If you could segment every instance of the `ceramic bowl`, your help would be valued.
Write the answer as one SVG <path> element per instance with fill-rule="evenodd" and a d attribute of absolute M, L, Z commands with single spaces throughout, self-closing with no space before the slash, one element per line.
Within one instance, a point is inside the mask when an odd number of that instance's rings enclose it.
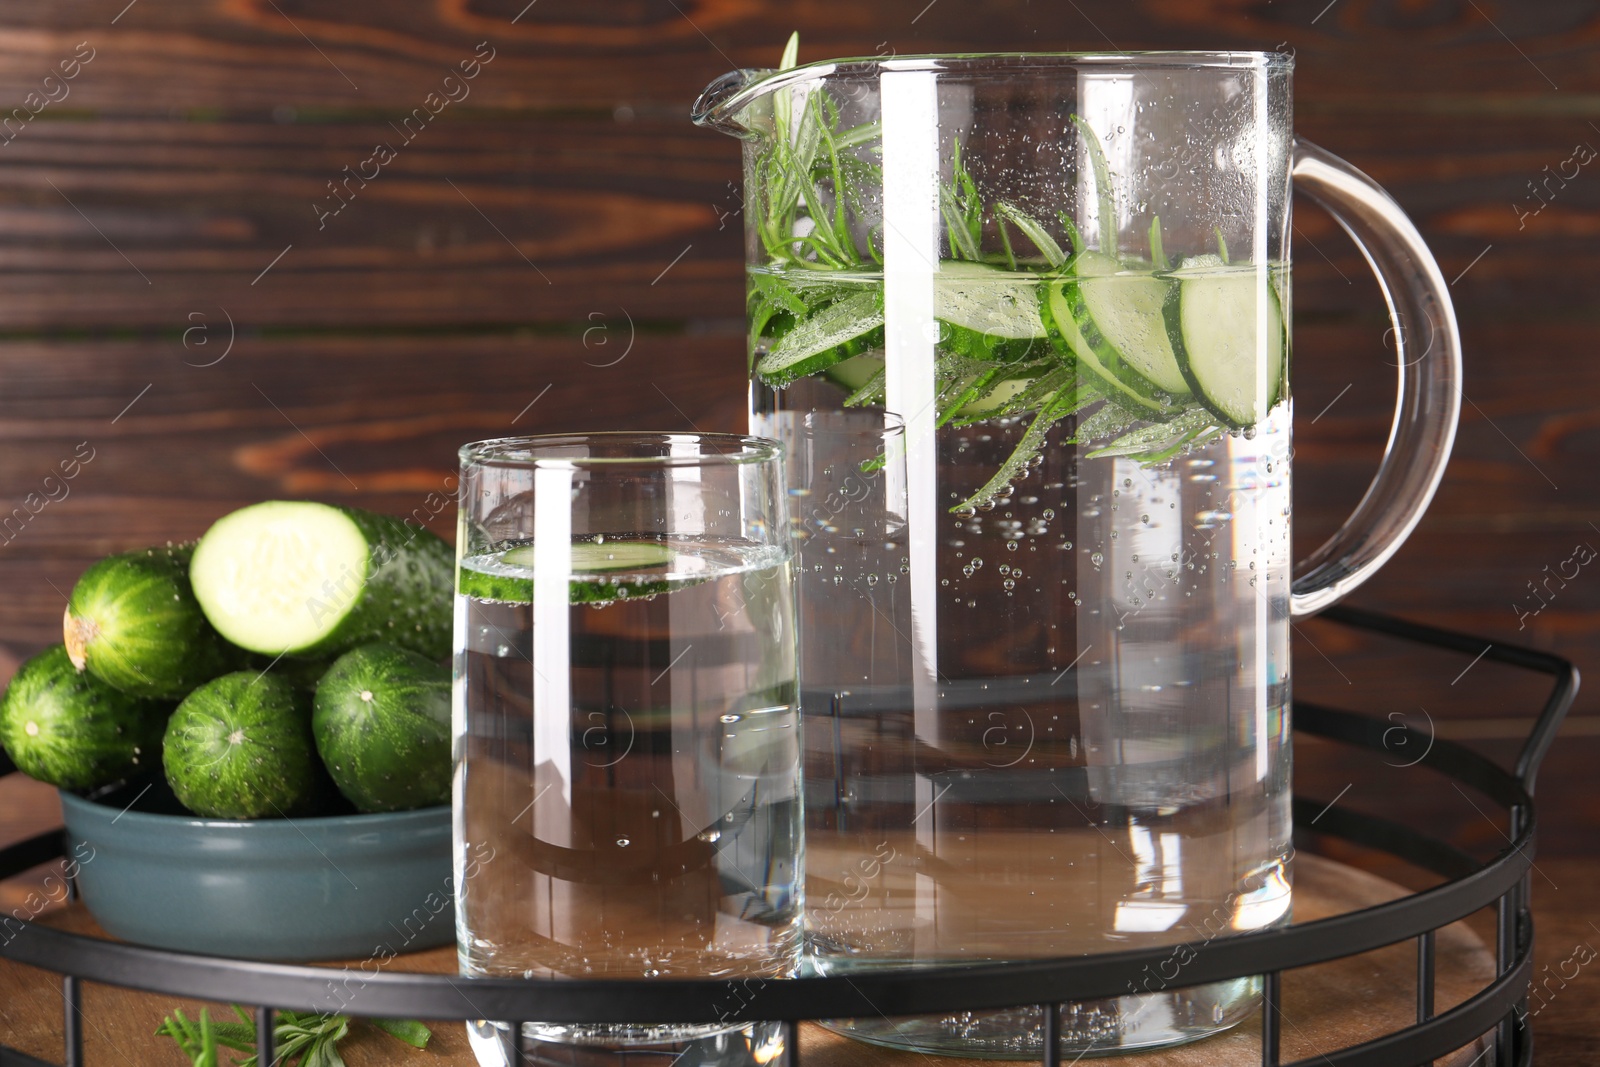
<path fill-rule="evenodd" d="M 109 935 L 138 944 L 194 953 L 267 960 L 362 959 L 448 944 L 454 937 L 451 856 L 451 809 L 445 806 L 403 812 L 241 821 L 202 818 L 183 813 L 161 784 L 134 783 L 87 797 L 61 791 L 69 859 L 74 860 L 82 903 Z"/>

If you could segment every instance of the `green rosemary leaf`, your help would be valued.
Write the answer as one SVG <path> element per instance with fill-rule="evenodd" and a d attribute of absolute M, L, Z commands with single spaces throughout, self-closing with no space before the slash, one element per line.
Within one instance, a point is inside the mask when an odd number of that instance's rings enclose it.
<path fill-rule="evenodd" d="M 431 1037 L 431 1030 L 423 1023 L 412 1020 L 370 1019 L 366 1021 L 372 1026 L 412 1046 L 420 1049 L 426 1047 Z"/>
<path fill-rule="evenodd" d="M 1113 402 L 1108 402 L 1081 423 L 1072 439 L 1072 443 L 1081 444 L 1092 443 L 1124 432 L 1144 421 L 1144 417 Z"/>
<path fill-rule="evenodd" d="M 1074 114 L 1071 119 L 1085 141 L 1090 159 L 1098 201 L 1098 223 L 1100 238 L 1100 251 L 1108 255 L 1117 255 L 1115 200 L 1107 157 L 1098 137 L 1090 126 L 1081 116 Z"/>
<path fill-rule="evenodd" d="M 1046 443 L 1049 430 L 1063 418 L 1080 409 L 1086 401 L 1083 389 L 1075 385 L 1067 385 L 1039 410 L 1011 454 L 984 486 L 970 497 L 949 510 L 955 512 L 980 507 L 1005 493 L 1008 486 L 1025 474 Z M 1088 403 L 1098 398 L 1090 397 Z"/>
<path fill-rule="evenodd" d="M 1152 265 L 1159 270 L 1166 270 L 1170 268 L 1170 264 L 1164 252 L 1159 216 L 1153 216 L 1151 222 L 1149 233 L 1149 241 Z"/>
<path fill-rule="evenodd" d="M 1184 413 L 1168 422 L 1142 425 L 1122 434 L 1108 444 L 1087 453 L 1090 458 L 1109 456 L 1135 456 L 1152 450 L 1162 451 L 1174 443 L 1186 441 L 1215 424 L 1214 418 L 1205 409 L 1196 409 Z"/>
<path fill-rule="evenodd" d="M 1048 233 L 1039 222 L 1016 206 L 1002 201 L 995 204 L 995 212 L 1016 226 L 1042 254 L 1051 270 L 1063 265 L 1068 258 L 1059 245 Z"/>

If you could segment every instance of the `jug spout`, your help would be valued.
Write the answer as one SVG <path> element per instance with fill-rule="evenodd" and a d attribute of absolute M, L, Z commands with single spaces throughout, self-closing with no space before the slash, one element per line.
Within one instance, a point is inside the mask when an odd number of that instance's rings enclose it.
<path fill-rule="evenodd" d="M 749 98 L 741 91 L 772 73 L 763 69 L 738 69 L 719 76 L 706 87 L 693 106 L 691 119 L 697 125 L 713 129 L 740 138 L 750 137 L 755 132 L 743 122 L 745 106 Z"/>

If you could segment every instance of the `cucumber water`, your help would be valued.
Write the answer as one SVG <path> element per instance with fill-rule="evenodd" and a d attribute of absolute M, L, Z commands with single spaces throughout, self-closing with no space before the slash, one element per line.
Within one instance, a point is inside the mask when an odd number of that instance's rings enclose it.
<path fill-rule="evenodd" d="M 458 888 L 462 972 L 475 976 L 622 978 L 785 974 L 800 945 L 799 731 L 796 707 L 791 555 L 782 547 L 679 536 L 670 540 L 625 538 L 573 542 L 569 607 L 552 613 L 523 595 L 473 596 L 466 576 L 457 606 L 456 685 L 471 714 L 456 743 L 458 838 L 493 850 L 495 859 L 464 873 Z M 464 574 L 536 582 L 527 545 L 464 561 Z M 566 1035 L 612 1036 L 621 1028 L 549 1026 Z"/>

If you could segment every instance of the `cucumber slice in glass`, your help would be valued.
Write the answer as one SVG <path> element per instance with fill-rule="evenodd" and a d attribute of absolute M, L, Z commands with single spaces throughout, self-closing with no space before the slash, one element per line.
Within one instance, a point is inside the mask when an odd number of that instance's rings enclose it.
<path fill-rule="evenodd" d="M 569 603 L 602 604 L 618 600 L 643 598 L 704 582 L 711 575 L 672 573 L 670 568 L 679 555 L 671 546 L 652 541 L 573 542 Z M 535 546 L 525 543 L 500 552 L 463 559 L 457 575 L 457 593 L 483 600 L 511 603 L 532 603 Z"/>
<path fill-rule="evenodd" d="M 621 541 L 577 542 L 572 545 L 572 573 L 576 576 L 660 567 L 672 562 L 676 554 L 668 545 L 657 542 Z M 535 550 L 533 545 L 525 545 L 505 551 L 500 558 L 503 563 L 518 567 L 532 567 L 535 562 Z"/>

